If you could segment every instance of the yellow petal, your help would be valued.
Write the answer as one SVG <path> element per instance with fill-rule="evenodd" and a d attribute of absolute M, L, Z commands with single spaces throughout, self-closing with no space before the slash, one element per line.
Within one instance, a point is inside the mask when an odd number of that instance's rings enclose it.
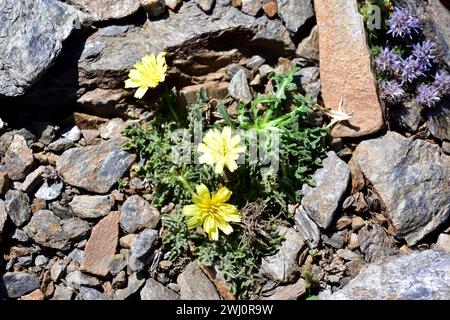
<path fill-rule="evenodd" d="M 238 167 L 237 163 L 235 162 L 237 161 L 231 160 L 227 160 L 226 163 L 226 165 L 230 172 L 234 172 Z M 239 155 L 236 156 L 239 157 Z"/>
<path fill-rule="evenodd" d="M 188 229 L 193 229 L 201 226 L 203 222 L 203 219 L 200 218 L 202 217 L 194 216 L 190 218 L 186 222 Z"/>
<path fill-rule="evenodd" d="M 187 205 L 183 207 L 182 214 L 188 216 L 193 216 L 197 214 L 198 210 L 196 205 Z"/>
<path fill-rule="evenodd" d="M 135 82 L 131 79 L 127 79 L 125 82 L 125 88 L 135 88 L 140 87 L 140 84 Z"/>
<path fill-rule="evenodd" d="M 223 172 L 224 167 L 225 163 L 226 162 L 222 159 L 219 159 L 216 164 L 215 167 L 215 173 L 218 174 L 222 174 Z"/>
<path fill-rule="evenodd" d="M 228 201 L 230 198 L 232 194 L 232 193 L 228 188 L 224 187 L 222 187 L 216 192 L 218 193 L 213 194 L 212 198 L 212 202 L 216 204 L 220 203 L 224 203 Z"/>
<path fill-rule="evenodd" d="M 230 127 L 224 127 L 222 131 L 222 138 L 226 140 L 225 141 L 229 142 L 230 140 L 231 142 L 231 138 L 232 132 Z"/>
<path fill-rule="evenodd" d="M 227 235 L 231 234 L 233 231 L 233 229 L 231 225 L 227 222 L 222 219 L 218 218 L 216 221 L 218 228 L 224 232 Z"/>
<path fill-rule="evenodd" d="M 216 221 L 211 217 L 209 216 L 205 218 L 205 220 L 203 226 L 204 231 L 208 234 L 210 240 L 217 241 L 218 239 L 219 234 L 218 233 L 218 227 Z"/>
<path fill-rule="evenodd" d="M 149 89 L 145 87 L 141 87 L 137 89 L 134 95 L 134 97 L 138 99 L 142 99 L 142 98 L 148 90 Z"/>

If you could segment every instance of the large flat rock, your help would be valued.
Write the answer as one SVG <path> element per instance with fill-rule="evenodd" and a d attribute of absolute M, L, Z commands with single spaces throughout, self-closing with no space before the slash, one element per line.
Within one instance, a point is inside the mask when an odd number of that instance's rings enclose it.
<path fill-rule="evenodd" d="M 105 21 L 111 19 L 118 19 L 126 17 L 136 12 L 140 7 L 140 0 L 69 0 L 68 2 L 77 6 L 83 9 L 83 11 L 90 13 L 93 17 L 95 21 Z"/>
<path fill-rule="evenodd" d="M 358 145 L 353 154 L 353 160 L 357 162 L 365 176 L 372 184 L 386 206 L 387 212 L 396 230 L 396 236 L 405 239 L 409 245 L 414 245 L 431 232 L 447 221 L 450 215 L 450 204 L 448 178 L 450 174 L 450 157 L 442 153 L 438 145 L 428 143 L 422 140 L 413 141 L 394 132 L 388 132 L 385 136 L 376 139 L 364 141 Z"/>
<path fill-rule="evenodd" d="M 331 295 L 330 299 L 335 300 L 447 300 L 450 296 L 450 253 L 438 252 L 428 250 L 425 251 L 391 257 L 382 259 L 370 265 L 361 271 L 361 273 L 342 289 Z"/>
<path fill-rule="evenodd" d="M 72 8 L 59 1 L 53 0 L 1 0 L 0 6 L 0 96 L 18 96 L 23 94 L 51 65 L 62 49 L 62 43 L 70 34 L 74 27 L 77 16 L 76 11 Z"/>
<path fill-rule="evenodd" d="M 342 99 L 345 112 L 353 114 L 353 118 L 347 123 L 343 122 L 333 126 L 332 135 L 336 137 L 358 137 L 368 135 L 378 131 L 383 127 L 383 116 L 376 88 L 376 80 L 371 68 L 371 59 L 363 20 L 358 11 L 357 0 L 315 0 L 316 17 L 319 29 L 320 66 L 322 94 L 326 107 L 337 111 Z"/>

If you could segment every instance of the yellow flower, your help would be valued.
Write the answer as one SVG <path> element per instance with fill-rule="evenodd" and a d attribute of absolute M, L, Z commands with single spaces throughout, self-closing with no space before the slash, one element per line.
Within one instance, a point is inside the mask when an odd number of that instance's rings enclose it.
<path fill-rule="evenodd" d="M 219 174 L 223 172 L 225 166 L 232 172 L 238 168 L 236 161 L 239 157 L 239 154 L 245 152 L 245 146 L 238 146 L 240 139 L 239 135 L 232 136 L 231 127 L 224 127 L 221 133 L 217 128 L 207 132 L 203 140 L 203 143 L 199 144 L 198 151 L 204 153 L 199 159 L 199 163 L 205 163 L 211 165 L 215 165 L 215 172 Z"/>
<path fill-rule="evenodd" d="M 230 199 L 232 193 L 227 187 L 221 187 L 218 192 L 211 195 L 208 189 L 204 184 L 201 184 L 196 187 L 196 194 L 194 194 L 192 200 L 194 204 L 185 206 L 182 211 L 184 215 L 190 217 L 187 221 L 187 225 L 189 229 L 192 229 L 203 225 L 203 229 L 207 233 L 210 240 L 218 241 L 219 233 L 218 229 L 222 230 L 227 236 L 234 230 L 228 222 L 240 222 L 241 220 L 239 212 L 235 206 L 230 204 L 225 203 Z"/>
<path fill-rule="evenodd" d="M 167 68 L 165 57 L 165 53 L 161 51 L 157 56 L 154 54 L 146 55 L 141 61 L 136 63 L 134 66 L 135 69 L 130 70 L 129 74 L 129 78 L 125 82 L 125 88 L 138 88 L 134 95 L 137 99 L 141 99 L 145 94 L 149 88 L 153 88 L 157 87 L 160 82 L 164 82 L 166 74 Z"/>

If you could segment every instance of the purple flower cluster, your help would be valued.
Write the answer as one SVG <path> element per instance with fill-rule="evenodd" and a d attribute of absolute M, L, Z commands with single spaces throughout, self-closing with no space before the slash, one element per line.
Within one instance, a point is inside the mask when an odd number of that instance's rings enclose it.
<path fill-rule="evenodd" d="M 450 76 L 447 72 L 443 71 L 438 71 L 435 76 L 435 81 L 431 84 L 423 84 L 418 87 L 416 101 L 420 104 L 428 107 L 432 107 L 438 102 L 446 95 L 450 94 Z"/>
<path fill-rule="evenodd" d="M 396 7 L 392 15 L 392 16 L 388 22 L 389 28 L 388 34 L 392 34 L 393 37 L 398 37 L 403 38 L 407 36 L 412 39 L 413 32 L 418 33 L 421 29 L 420 20 L 412 14 L 411 10 L 407 8 Z"/>
<path fill-rule="evenodd" d="M 427 71 L 431 68 L 431 65 L 434 58 L 436 58 L 436 47 L 435 43 L 427 39 L 421 43 L 418 43 L 414 45 L 413 46 L 412 54 L 416 59 L 419 65 L 422 70 Z"/>
<path fill-rule="evenodd" d="M 402 86 L 402 84 L 394 80 L 384 80 L 380 81 L 380 87 L 381 93 L 383 100 L 384 100 L 390 104 L 394 105 L 399 103 L 405 98 L 406 94 Z"/>
<path fill-rule="evenodd" d="M 394 48 L 393 50 L 389 50 L 389 48 L 384 48 L 380 53 L 376 59 L 375 61 L 376 67 L 379 72 L 384 72 L 392 74 L 397 74 L 400 69 L 401 63 L 401 57 L 397 54 L 394 53 Z"/>
<path fill-rule="evenodd" d="M 410 82 L 410 83 L 417 79 L 419 77 L 423 75 L 426 70 L 423 70 L 420 62 L 417 58 L 413 56 L 409 56 L 409 57 L 403 60 L 402 59 L 400 75 L 402 81 Z"/>

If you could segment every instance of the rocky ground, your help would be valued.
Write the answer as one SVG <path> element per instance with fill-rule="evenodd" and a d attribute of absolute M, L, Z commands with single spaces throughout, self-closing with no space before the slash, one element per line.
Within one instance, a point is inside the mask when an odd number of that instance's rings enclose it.
<path fill-rule="evenodd" d="M 266 76 L 272 71 L 287 71 L 296 64 L 302 67 L 297 76 L 300 89 L 313 95 L 314 101 L 336 110 L 341 99 L 346 100 L 345 111 L 354 115 L 349 126 L 336 125 L 332 130 L 333 139 L 323 166 L 314 175 L 317 187 L 304 186 L 301 202 L 289 207 L 296 225 L 279 228 L 285 239 L 277 253 L 262 260 L 263 289 L 258 299 L 302 300 L 312 291 L 322 299 L 448 299 L 450 293 L 450 111 L 447 99 L 427 113 L 415 112 L 413 108 L 392 112 L 380 103 L 363 24 L 357 13 L 356 1 L 322 0 L 213 0 L 183 1 L 128 0 L 115 8 L 116 1 L 17 1 L 5 0 L 0 5 L 0 53 L 0 76 L 0 297 L 25 300 L 196 299 L 200 300 L 225 298 L 216 281 L 195 261 L 169 262 L 170 248 L 163 246 L 161 217 L 174 209 L 172 202 L 159 210 L 151 206 L 152 186 L 129 171 L 138 161 L 137 155 L 123 151 L 124 138 L 121 134 L 126 125 L 143 122 L 152 116 L 152 110 L 146 107 L 159 92 L 151 93 L 144 102 L 138 102 L 123 87 L 129 68 L 147 52 L 166 51 L 169 70 L 168 80 L 179 89 L 178 102 L 184 105 L 194 102 L 201 87 L 205 88 L 210 99 L 223 99 L 231 112 L 237 106 L 236 100 L 252 100 L 252 93 L 271 89 Z M 449 12 L 439 0 L 430 0 L 422 8 L 431 25 L 430 30 L 441 47 L 444 66 L 448 61 L 449 29 Z M 310 120 L 316 126 L 325 126 L 330 120 L 327 114 L 319 109 Z"/>

